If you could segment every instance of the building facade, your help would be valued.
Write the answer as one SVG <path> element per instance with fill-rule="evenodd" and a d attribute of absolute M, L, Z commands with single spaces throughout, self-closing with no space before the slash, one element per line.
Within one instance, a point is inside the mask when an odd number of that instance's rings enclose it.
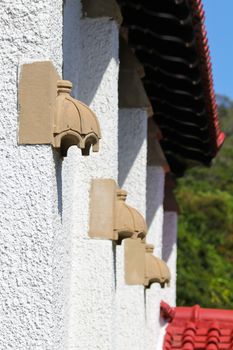
<path fill-rule="evenodd" d="M 1 127 L 0 150 L 2 155 L 0 191 L 1 219 L 1 249 L 0 314 L 1 323 L 0 349 L 31 350 L 62 350 L 81 349 L 122 350 L 126 349 L 143 350 L 162 349 L 166 323 L 160 316 L 161 299 L 175 307 L 176 297 L 176 244 L 178 208 L 173 196 L 174 178 L 183 174 L 189 166 L 198 163 L 209 163 L 224 140 L 218 126 L 209 71 L 203 71 L 203 65 L 210 64 L 203 54 L 204 40 L 195 26 L 200 14 L 199 1 L 159 1 L 155 4 L 136 2 L 62 0 L 54 1 L 41 0 L 30 2 L 23 0 L 4 0 L 0 10 L 1 32 Z M 114 230 L 122 239 L 114 239 L 107 229 L 105 238 L 101 232 L 90 235 L 90 223 L 93 208 L 92 197 L 93 183 L 99 180 L 113 180 L 117 188 L 127 191 L 127 202 L 132 221 L 130 228 L 124 229 L 122 237 L 115 214 L 112 224 Z M 135 239 L 154 246 L 154 257 L 161 259 L 170 271 L 169 286 L 163 282 L 157 271 L 148 283 L 126 283 L 126 239 Z M 78 104 L 72 112 L 71 122 L 80 115 L 81 130 L 73 128 L 65 121 L 75 101 L 55 107 L 54 90 L 58 87 L 53 84 L 55 76 L 73 83 L 71 95 L 89 106 L 88 113 L 95 112 L 101 132 L 96 132 L 91 121 L 87 123 Z M 81 150 L 87 124 L 99 139 L 99 152 L 84 156 Z M 104 218 L 111 205 L 103 191 L 97 198 L 97 221 Z M 60 147 L 56 147 L 54 140 L 59 133 L 54 125 L 54 115 L 62 110 L 65 119 Z M 163 17 L 179 23 L 174 25 L 176 40 L 167 38 L 171 33 L 165 31 L 166 23 L 156 24 Z M 195 42 L 191 48 L 183 38 L 185 29 L 182 22 L 186 23 L 192 36 L 186 40 Z M 85 142 L 94 150 L 97 141 L 93 135 Z M 140 229 L 138 212 L 147 224 L 147 229 Z M 190 51 L 174 46 L 180 39 Z M 65 83 L 60 86 L 61 96 L 68 87 Z M 174 52 L 179 56 L 179 62 L 175 59 Z M 47 131 L 49 136 L 40 138 Z M 67 155 L 61 151 L 64 145 Z M 195 94 L 189 85 L 195 87 Z M 23 142 L 20 135 L 26 136 Z M 181 117 L 177 118 L 177 109 Z"/>

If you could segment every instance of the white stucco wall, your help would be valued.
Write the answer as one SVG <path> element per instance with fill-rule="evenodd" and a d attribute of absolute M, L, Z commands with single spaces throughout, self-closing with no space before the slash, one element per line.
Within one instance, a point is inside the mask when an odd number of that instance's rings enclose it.
<path fill-rule="evenodd" d="M 78 12 L 78 5 L 72 1 L 65 4 L 65 20 L 64 24 L 66 41 L 64 48 L 64 70 L 66 79 L 71 79 L 75 85 L 74 96 L 89 105 L 95 112 L 99 119 L 102 135 L 102 139 L 100 143 L 100 152 L 95 154 L 91 153 L 89 157 L 83 157 L 77 148 L 73 147 L 69 150 L 67 159 L 64 160 L 63 181 L 65 190 L 63 194 L 64 204 L 64 217 L 72 222 L 68 228 L 70 237 L 70 285 L 68 349 L 113 349 L 114 336 L 113 331 L 115 278 L 114 271 L 115 266 L 113 245 L 112 241 L 88 239 L 89 223 L 89 195 L 91 180 L 95 178 L 112 178 L 117 180 L 118 168 L 117 148 L 118 144 L 118 28 L 115 22 L 106 18 L 100 19 L 86 19 L 73 18 Z M 74 15 L 71 19 L 69 13 Z M 78 37 L 74 36 L 79 33 Z"/>
<path fill-rule="evenodd" d="M 164 296 L 164 300 L 172 306 L 176 306 L 176 289 L 177 259 L 177 236 L 178 218 L 178 214 L 175 212 L 171 212 L 165 211 L 164 216 L 164 224 L 163 228 L 164 232 L 163 237 L 163 243 L 162 256 L 164 260 L 167 264 L 171 272 L 171 277 L 170 288 Z"/>
<path fill-rule="evenodd" d="M 159 166 L 147 166 L 147 183 L 146 206 L 146 219 L 148 226 L 148 232 L 147 239 L 148 243 L 153 244 L 155 248 L 154 251 L 154 255 L 161 257 L 162 255 L 163 226 L 163 221 L 164 213 L 163 209 L 164 191 L 164 186 L 165 176 L 163 168 Z"/>
<path fill-rule="evenodd" d="M 0 50 L 1 54 L 0 71 L 1 78 L 0 109 L 0 142 L 1 164 L 0 201 L 1 215 L 0 224 L 1 228 L 0 243 L 0 322 L 1 326 L 0 341 L 0 348 L 5 350 L 10 349 L 21 350 L 42 349 L 64 349 L 63 341 L 65 330 L 63 317 L 64 293 L 62 274 L 60 268 L 64 265 L 65 257 L 63 238 L 61 231 L 61 201 L 60 162 L 49 146 L 17 146 L 17 137 L 18 120 L 17 111 L 17 97 L 19 62 L 34 60 L 51 59 L 61 72 L 62 60 L 62 1 L 48 1 L 43 0 L 31 2 L 23 0 L 9 0 L 1 2 L 0 11 Z"/>
<path fill-rule="evenodd" d="M 146 201 L 147 205 L 146 212 L 146 216 L 148 227 L 147 241 L 155 246 L 154 253 L 155 256 L 162 257 L 163 231 L 163 225 L 164 213 L 163 209 L 164 191 L 164 182 L 165 176 L 163 168 L 158 166 L 147 166 L 147 192 Z M 161 325 L 160 316 L 160 303 L 163 291 L 159 284 L 153 284 L 150 289 L 146 289 L 146 350 L 163 349 L 158 346 Z"/>
<path fill-rule="evenodd" d="M 120 186 L 128 192 L 127 203 L 137 209 L 145 218 L 146 208 L 146 173 L 147 151 L 147 114 L 145 110 L 141 109 L 120 109 L 119 114 L 119 132 L 118 137 L 119 149 L 118 153 L 119 167 L 119 174 L 118 181 Z M 116 288 L 116 350 L 131 349 L 140 350 L 145 349 L 145 311 L 144 290 L 144 286 L 129 286 L 125 284 L 124 275 L 124 243 L 116 248 L 116 279 L 117 283 Z"/>
<path fill-rule="evenodd" d="M 163 324 L 161 319 L 160 316 L 160 303 L 163 297 L 163 290 L 160 286 L 159 284 L 154 284 L 150 287 L 151 288 L 146 290 L 146 337 L 147 341 L 146 350 L 162 350 L 162 348 L 160 344 L 160 338 L 161 328 Z"/>
<path fill-rule="evenodd" d="M 65 79 L 72 81 L 73 86 L 71 94 L 77 98 L 79 94 L 80 89 L 79 84 L 79 76 L 82 69 L 81 65 L 82 53 L 81 46 L 80 25 L 80 21 L 83 15 L 82 12 L 81 0 L 69 0 L 64 3 L 64 12 L 63 41 L 63 75 Z"/>
<path fill-rule="evenodd" d="M 145 110 L 141 109 L 132 108 L 130 109 L 120 109 L 119 112 L 118 151 L 118 182 L 120 187 L 125 189 L 128 193 L 127 198 L 127 203 L 137 209 L 145 218 L 146 210 L 146 173 L 147 151 L 147 114 Z"/>
<path fill-rule="evenodd" d="M 177 234 L 178 216 L 176 212 L 171 212 L 165 211 L 164 214 L 163 237 L 163 242 L 162 257 L 164 261 L 166 261 L 171 273 L 171 278 L 170 287 L 162 290 L 161 299 L 168 303 L 171 306 L 176 306 L 176 274 L 177 268 L 176 270 L 177 250 Z M 157 346 L 157 350 L 162 349 L 165 335 L 166 331 L 167 323 L 161 317 L 159 322 L 160 326 Z"/>
<path fill-rule="evenodd" d="M 0 127 L 1 178 L 0 187 L 1 228 L 0 243 L 0 320 L 1 326 L 0 349 L 29 350 L 70 350 L 98 350 L 153 349 L 161 338 L 159 312 L 159 301 L 163 298 L 173 304 L 175 289 L 175 279 L 172 280 L 172 292 L 162 291 L 157 284 L 145 291 L 143 286 L 126 286 L 124 280 L 124 243 L 119 247 L 110 241 L 89 239 L 89 195 L 91 180 L 95 178 L 114 178 L 128 193 L 127 202 L 146 216 L 149 230 L 146 242 L 155 244 L 155 255 L 166 257 L 169 267 L 175 270 L 176 252 L 175 242 L 171 247 L 171 237 L 175 238 L 176 230 L 168 231 L 177 223 L 173 213 L 166 213 L 163 224 L 163 205 L 164 169 L 157 167 L 146 167 L 147 141 L 147 112 L 139 109 L 121 109 L 118 117 L 118 47 L 119 29 L 115 22 L 107 18 L 95 19 L 82 18 L 81 1 L 69 0 L 64 2 L 64 34 L 62 43 L 63 0 L 53 1 L 40 0 L 32 2 L 24 0 L 9 0 L 0 6 L 0 23 L 4 31 L 0 32 L 0 49 L 2 60 L 0 64 L 1 82 L 0 106 L 1 110 Z M 74 82 L 73 96 L 88 104 L 98 114 L 102 135 L 99 152 L 83 158 L 79 149 L 72 147 L 63 163 L 49 146 L 17 146 L 17 87 L 20 64 L 25 61 L 51 59 L 61 74 L 63 57 L 64 63 L 64 78 Z M 162 239 L 163 228 L 166 235 Z M 156 349 L 161 350 L 161 344 Z"/>

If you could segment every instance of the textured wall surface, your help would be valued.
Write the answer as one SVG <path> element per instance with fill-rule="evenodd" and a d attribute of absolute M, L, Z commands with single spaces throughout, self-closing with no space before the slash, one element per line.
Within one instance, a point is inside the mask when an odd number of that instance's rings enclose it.
<path fill-rule="evenodd" d="M 159 284 L 154 284 L 150 287 L 151 288 L 146 290 L 146 345 L 145 349 L 148 350 L 161 350 L 162 348 L 163 347 L 159 347 L 159 339 L 161 330 L 160 309 L 160 302 L 162 299 L 162 294 L 163 292 Z"/>
<path fill-rule="evenodd" d="M 171 272 L 171 279 L 169 291 L 165 296 L 166 300 L 164 300 L 174 307 L 176 303 L 176 273 L 177 251 L 177 232 L 178 220 L 178 216 L 176 212 L 169 212 L 165 211 L 164 216 L 164 224 L 163 231 L 164 229 L 163 240 L 163 245 L 162 256 L 164 260 L 167 264 Z"/>
<path fill-rule="evenodd" d="M 74 1 L 66 2 L 64 29 L 67 42 L 64 46 L 64 64 L 65 78 L 70 79 L 75 76 L 75 83 L 74 96 L 88 104 L 95 111 L 100 123 L 102 138 L 100 145 L 100 153 L 91 153 L 89 157 L 82 157 L 79 149 L 73 147 L 69 150 L 68 157 L 64 160 L 63 176 L 64 190 L 63 194 L 64 204 L 64 215 L 66 222 L 71 221 L 67 228 L 69 230 L 71 258 L 69 316 L 69 326 L 68 349 L 113 349 L 114 292 L 115 288 L 114 265 L 115 267 L 113 243 L 109 241 L 89 239 L 88 235 L 89 223 L 89 195 L 91 180 L 95 178 L 112 178 L 117 180 L 118 110 L 118 28 L 114 21 L 107 19 L 82 19 L 77 29 L 77 22 L 71 16 L 78 12 L 78 8 Z M 80 38 L 74 38 L 77 30 Z"/>
<path fill-rule="evenodd" d="M 162 257 L 167 264 L 170 270 L 171 274 L 171 280 L 169 288 L 164 288 L 166 289 L 161 290 L 160 299 L 163 300 L 172 306 L 176 306 L 176 270 L 177 248 L 177 222 L 178 218 L 176 212 L 169 212 L 165 211 L 164 213 L 163 236 Z M 156 349 L 161 350 L 163 346 L 164 337 L 166 329 L 167 323 L 161 318 L 159 318 L 159 323 L 157 341 L 157 345 Z"/>
<path fill-rule="evenodd" d="M 147 151 L 147 113 L 142 109 L 121 109 L 119 112 L 119 127 L 118 140 L 119 150 L 118 156 L 119 162 L 118 167 L 119 175 L 119 185 L 128 192 L 127 203 L 137 209 L 145 218 L 146 206 L 146 173 Z M 126 286 L 124 279 L 124 243 L 120 246 L 117 246 L 117 252 L 116 256 L 117 266 L 116 308 L 116 318 L 117 322 L 116 327 L 117 331 L 116 338 L 116 349 L 130 349 L 141 350 L 145 348 L 145 327 L 144 286 Z"/>
<path fill-rule="evenodd" d="M 159 316 L 159 303 L 162 298 L 174 304 L 175 282 L 173 278 L 171 288 L 163 291 L 156 284 L 145 292 L 143 286 L 126 286 L 124 280 L 124 246 L 116 246 L 110 241 L 89 239 L 89 195 L 91 180 L 95 178 L 114 178 L 129 193 L 127 202 L 146 216 L 149 228 L 147 241 L 156 245 L 155 254 L 162 255 L 175 275 L 176 256 L 176 217 L 171 213 L 166 213 L 163 227 L 163 197 L 164 177 L 163 170 L 158 167 L 146 167 L 146 154 L 147 116 L 145 111 L 137 109 L 122 109 L 118 115 L 118 49 L 119 29 L 115 22 L 107 18 L 95 19 L 82 18 L 81 2 L 74 0 L 45 0 L 30 1 L 22 0 L 9 0 L 0 5 L 0 53 L 1 57 L 0 134 L 1 174 L 0 191 L 1 228 L 0 243 L 0 349 L 29 350 L 90 350 L 120 350 L 131 349 L 140 350 L 161 349 L 164 328 Z M 50 146 L 17 146 L 17 88 L 20 63 L 29 61 L 51 59 L 61 74 L 63 54 L 64 78 L 74 82 L 73 96 L 88 104 L 98 114 L 102 135 L 99 152 L 83 158 L 79 149 L 72 147 L 62 163 Z M 62 15 L 64 14 L 64 33 L 62 26 Z M 162 239 L 163 228 L 166 235 Z"/>
<path fill-rule="evenodd" d="M 63 307 L 64 303 L 63 286 L 63 280 L 54 256 L 62 261 L 65 253 L 62 247 L 61 222 L 61 208 L 60 193 L 61 189 L 60 172 L 60 162 L 49 146 L 17 146 L 17 91 L 19 62 L 31 60 L 50 58 L 61 72 L 62 61 L 62 1 L 48 1 L 42 0 L 33 2 L 22 0 L 9 0 L 1 2 L 0 11 L 0 53 L 1 57 L 0 66 L 1 83 L 0 104 L 0 152 L 1 156 L 0 209 L 0 224 L 1 228 L 0 243 L 0 322 L 1 326 L 0 341 L 0 349 L 30 350 L 35 349 L 64 349 Z"/>
<path fill-rule="evenodd" d="M 146 218 L 148 226 L 148 232 L 147 239 L 148 243 L 153 244 L 155 247 L 154 251 L 154 255 L 161 257 L 162 255 L 162 248 L 163 226 L 163 221 L 164 213 L 163 209 L 164 191 L 164 181 L 165 177 L 163 168 L 158 166 L 147 166 L 147 181 L 146 204 Z"/>
<path fill-rule="evenodd" d="M 80 25 L 80 20 L 82 16 L 82 8 L 80 0 L 67 0 L 64 5 L 64 15 L 63 38 L 63 74 L 65 79 L 72 81 L 73 87 L 72 91 L 72 95 L 77 98 L 82 89 L 79 86 L 79 74 L 82 69 L 81 64 L 82 52 L 81 48 Z M 74 64 L 76 68 L 74 70 Z"/>
<path fill-rule="evenodd" d="M 122 350 L 125 349 L 146 350 L 145 343 L 145 322 L 144 291 L 144 287 L 139 285 L 131 286 L 125 284 L 124 273 L 124 241 L 121 245 L 117 246 L 116 251 L 116 259 L 117 263 L 116 270 L 116 283 L 115 312 L 115 345 L 112 349 Z"/>
<path fill-rule="evenodd" d="M 147 166 L 147 172 L 146 213 L 148 228 L 147 242 L 155 246 L 154 255 L 160 257 L 162 256 L 163 230 L 163 225 L 164 213 L 163 209 L 164 189 L 164 178 L 165 176 L 163 168 L 158 166 Z M 158 345 L 161 325 L 160 314 L 160 302 L 162 298 L 162 290 L 159 284 L 153 284 L 150 288 L 146 290 L 146 349 L 151 350 L 156 349 L 161 350 Z"/>
<path fill-rule="evenodd" d="M 118 142 L 119 146 L 118 157 L 118 167 L 119 171 L 118 178 L 119 186 L 128 191 L 127 202 L 130 205 L 134 206 L 145 218 L 146 208 L 146 172 L 147 150 L 147 113 L 142 109 L 130 109 L 119 109 L 119 121 Z"/>

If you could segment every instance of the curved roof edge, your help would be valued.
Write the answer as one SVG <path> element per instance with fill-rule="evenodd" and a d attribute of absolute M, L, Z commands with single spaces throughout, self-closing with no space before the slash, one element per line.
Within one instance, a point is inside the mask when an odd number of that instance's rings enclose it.
<path fill-rule="evenodd" d="M 225 134 L 221 130 L 218 117 L 218 112 L 217 107 L 216 96 L 214 91 L 214 87 L 212 71 L 212 66 L 210 52 L 205 24 L 205 12 L 203 7 L 202 0 L 189 0 L 193 14 L 193 20 L 194 28 L 196 35 L 196 39 L 197 49 L 200 55 L 201 61 L 200 59 L 201 64 L 200 67 L 203 80 L 204 84 L 204 89 L 206 105 L 206 108 L 210 117 L 210 132 L 215 143 L 215 155 L 223 143 L 225 138 Z"/>

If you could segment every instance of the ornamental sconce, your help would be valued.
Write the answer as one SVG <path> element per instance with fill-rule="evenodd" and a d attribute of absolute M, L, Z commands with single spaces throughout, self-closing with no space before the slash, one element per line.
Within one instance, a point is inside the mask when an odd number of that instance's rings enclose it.
<path fill-rule="evenodd" d="M 126 204 L 127 192 L 121 189 L 116 189 L 116 212 L 114 230 L 118 237 L 118 241 L 127 238 L 141 238 L 141 239 L 145 238 L 147 231 L 147 227 L 144 219 L 142 215 L 135 209 Z"/>
<path fill-rule="evenodd" d="M 111 179 L 97 179 L 92 181 L 91 194 L 90 223 L 89 237 L 94 238 L 98 238 L 114 240 L 119 243 L 124 239 L 129 238 L 138 238 L 142 239 L 145 238 L 147 231 L 147 227 L 143 216 L 135 209 L 126 204 L 127 192 L 118 188 L 116 182 Z"/>
<path fill-rule="evenodd" d="M 56 99 L 54 126 L 54 132 L 53 130 L 54 139 L 53 146 L 60 152 L 62 156 L 67 156 L 67 151 L 70 146 L 77 145 L 81 150 L 83 155 L 89 155 L 90 146 L 94 152 L 98 152 L 99 148 L 100 130 L 98 121 L 96 116 L 92 110 L 82 102 L 75 99 L 70 96 L 72 85 L 71 81 L 59 80 L 57 84 L 57 91 L 58 95 Z"/>
<path fill-rule="evenodd" d="M 97 179 L 92 182 L 90 197 L 90 225 L 89 234 L 90 238 L 108 239 L 116 241 L 119 245 L 124 239 L 124 257 L 125 279 L 126 284 L 131 285 L 143 285 L 148 288 L 153 283 L 160 283 L 162 287 L 170 281 L 170 272 L 165 262 L 153 255 L 153 246 L 145 244 L 145 239 L 147 232 L 147 227 L 143 216 L 135 209 L 126 204 L 127 192 L 119 188 L 114 180 L 110 179 Z"/>
<path fill-rule="evenodd" d="M 152 283 L 159 283 L 163 288 L 166 284 L 170 285 L 169 284 L 171 277 L 170 271 L 166 263 L 161 259 L 153 255 L 154 246 L 146 243 L 145 248 L 145 276 L 144 285 L 149 288 Z"/>
<path fill-rule="evenodd" d="M 169 285 L 171 277 L 170 271 L 166 263 L 161 259 L 153 255 L 154 245 L 147 244 L 143 241 L 139 240 L 126 239 L 124 242 L 125 250 L 125 278 L 126 284 L 131 285 L 138 285 L 136 284 L 144 285 L 147 289 L 154 283 L 159 283 L 163 289 L 164 288 L 165 284 Z"/>
<path fill-rule="evenodd" d="M 81 149 L 83 155 L 88 155 L 91 147 L 94 153 L 99 151 L 99 140 L 101 137 L 100 129 L 97 117 L 91 109 L 83 103 L 75 99 L 70 96 L 72 85 L 71 81 L 61 80 L 52 63 L 48 61 L 43 62 L 38 62 L 23 65 L 21 70 L 19 86 L 19 144 L 51 144 L 60 154 L 63 157 L 67 156 L 67 151 L 71 146 L 76 145 Z"/>

